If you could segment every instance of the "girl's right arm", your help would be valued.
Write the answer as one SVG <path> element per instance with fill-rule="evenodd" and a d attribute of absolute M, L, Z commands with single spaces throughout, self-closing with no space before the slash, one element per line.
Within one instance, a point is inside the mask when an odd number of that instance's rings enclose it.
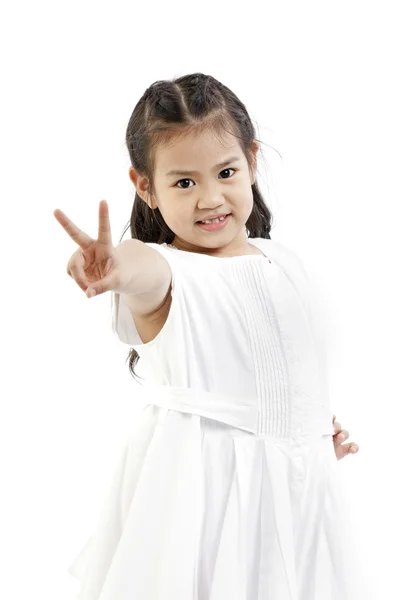
<path fill-rule="evenodd" d="M 150 316 L 164 304 L 170 288 L 172 279 L 172 273 L 168 261 L 156 250 L 137 239 L 130 239 L 122 242 L 116 248 L 116 253 L 119 259 L 122 273 L 126 273 L 127 284 L 123 289 L 119 289 L 118 293 L 122 294 L 126 303 L 133 314 L 143 317 Z"/>

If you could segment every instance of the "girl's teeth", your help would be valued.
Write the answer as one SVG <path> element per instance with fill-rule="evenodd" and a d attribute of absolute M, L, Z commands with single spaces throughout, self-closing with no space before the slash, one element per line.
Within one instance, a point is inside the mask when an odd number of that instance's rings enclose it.
<path fill-rule="evenodd" d="M 212 223 L 216 223 L 225 219 L 226 215 L 220 218 L 217 218 L 213 220 L 201 221 L 201 223 L 207 224 Z"/>

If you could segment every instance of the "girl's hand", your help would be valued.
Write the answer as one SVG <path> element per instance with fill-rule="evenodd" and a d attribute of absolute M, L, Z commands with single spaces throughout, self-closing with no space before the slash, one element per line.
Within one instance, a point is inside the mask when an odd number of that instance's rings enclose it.
<path fill-rule="evenodd" d="M 93 239 L 77 227 L 61 210 L 57 209 L 53 213 L 55 217 L 69 235 L 79 246 L 67 263 L 67 272 L 76 282 L 89 298 L 121 286 L 121 278 L 118 259 L 111 238 L 111 232 L 107 201 L 101 200 L 99 206 L 98 240 Z"/>
<path fill-rule="evenodd" d="M 339 460 L 350 453 L 353 454 L 357 453 L 359 449 L 358 445 L 352 442 L 342 445 L 342 442 L 349 437 L 349 433 L 347 430 L 343 430 L 340 423 L 336 421 L 336 415 L 333 415 L 333 421 L 335 432 L 333 439 L 337 460 Z"/>

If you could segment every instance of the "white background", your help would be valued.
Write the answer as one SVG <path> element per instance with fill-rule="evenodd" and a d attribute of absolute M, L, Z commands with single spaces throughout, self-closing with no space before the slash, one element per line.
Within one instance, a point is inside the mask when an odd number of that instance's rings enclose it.
<path fill-rule="evenodd" d="M 317 1 L 230 4 L 101 2 L 15 2 L 2 9 L 0 38 L 2 62 L 1 126 L 2 376 L 0 432 L 1 474 L 0 597 L 8 598 L 74 599 L 78 586 L 66 569 L 90 534 L 125 437 L 135 415 L 136 384 L 125 361 L 129 351 L 111 332 L 109 293 L 89 300 L 66 272 L 66 263 L 76 247 L 52 214 L 58 207 L 91 236 L 97 236 L 98 203 L 104 198 L 108 201 L 115 245 L 129 220 L 135 190 L 128 176 L 129 161 L 124 139 L 127 123 L 137 101 L 152 82 L 198 71 L 210 74 L 232 89 L 246 105 L 262 142 L 258 180 L 275 219 L 271 237 L 291 247 L 301 256 L 322 292 L 328 333 L 331 404 L 335 415 L 361 449 L 340 462 L 360 532 L 366 563 L 379 590 L 377 598 L 398 597 L 399 473 L 399 255 L 398 228 L 400 191 L 399 174 L 400 153 L 399 28 L 395 2 Z"/>

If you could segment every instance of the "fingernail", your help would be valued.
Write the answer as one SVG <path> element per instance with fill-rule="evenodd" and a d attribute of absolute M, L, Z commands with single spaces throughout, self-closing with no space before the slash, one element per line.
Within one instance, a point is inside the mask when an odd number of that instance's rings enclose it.
<path fill-rule="evenodd" d="M 96 290 L 92 288 L 93 289 L 90 289 L 88 293 L 88 297 L 90 298 L 96 295 Z"/>

